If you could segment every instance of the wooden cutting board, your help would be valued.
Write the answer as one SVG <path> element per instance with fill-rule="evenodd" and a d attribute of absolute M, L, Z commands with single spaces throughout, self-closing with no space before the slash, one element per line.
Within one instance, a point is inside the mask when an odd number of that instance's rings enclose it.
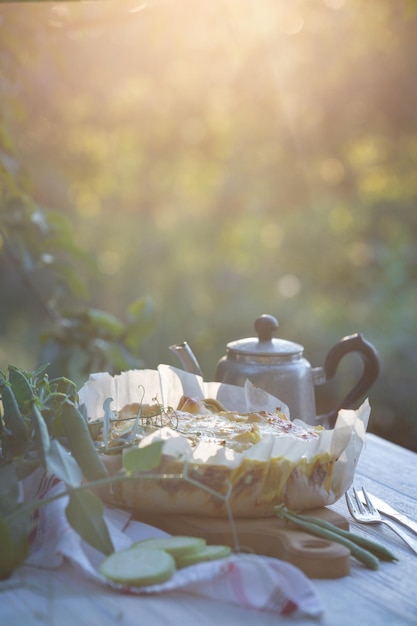
<path fill-rule="evenodd" d="M 288 528 L 285 522 L 276 517 L 260 518 L 238 518 L 234 520 L 236 534 L 227 519 L 200 517 L 188 515 L 164 515 L 142 514 L 135 512 L 135 518 L 175 535 L 186 535 L 203 537 L 210 544 L 225 544 L 236 550 L 274 557 L 290 562 L 299 568 L 310 578 L 338 578 L 348 575 L 350 570 L 350 551 L 341 545 L 292 528 Z M 349 529 L 348 521 L 344 517 L 328 508 L 321 508 L 308 511 L 308 515 L 313 515 L 333 523 L 340 528 Z"/>

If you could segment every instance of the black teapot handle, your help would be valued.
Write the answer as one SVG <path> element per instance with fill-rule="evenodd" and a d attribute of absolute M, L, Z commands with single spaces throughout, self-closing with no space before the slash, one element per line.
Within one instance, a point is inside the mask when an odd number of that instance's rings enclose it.
<path fill-rule="evenodd" d="M 363 363 L 363 371 L 361 377 L 353 388 L 336 408 L 324 417 L 327 423 L 332 427 L 336 420 L 338 411 L 343 408 L 349 409 L 366 393 L 378 377 L 380 369 L 380 363 L 378 355 L 373 345 L 369 342 L 359 333 L 342 338 L 327 354 L 323 368 L 326 381 L 332 378 L 335 374 L 340 361 L 346 354 L 353 353 L 357 353 L 361 356 Z"/>

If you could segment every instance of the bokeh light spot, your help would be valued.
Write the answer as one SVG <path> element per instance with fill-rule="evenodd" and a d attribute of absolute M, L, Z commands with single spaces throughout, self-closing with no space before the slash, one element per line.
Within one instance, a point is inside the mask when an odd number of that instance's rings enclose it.
<path fill-rule="evenodd" d="M 321 177 L 325 183 L 331 186 L 334 186 L 340 183 L 343 179 L 345 175 L 345 169 L 342 163 L 338 159 L 334 158 L 330 158 L 323 160 L 320 166 L 320 173 Z"/>
<path fill-rule="evenodd" d="M 301 289 L 301 283 L 297 276 L 290 274 L 286 274 L 279 279 L 277 287 L 279 292 L 282 296 L 286 298 L 290 298 L 294 297 L 300 293 Z"/>
<path fill-rule="evenodd" d="M 282 242 L 283 238 L 283 230 L 278 224 L 274 223 L 268 223 L 261 229 L 260 233 L 260 237 L 261 245 L 267 248 L 272 249 L 279 248 Z"/>
<path fill-rule="evenodd" d="M 203 140 L 206 134 L 206 129 L 204 123 L 199 119 L 195 117 L 190 117 L 181 125 L 180 132 L 184 142 L 191 145 L 198 144 Z"/>
<path fill-rule="evenodd" d="M 364 241 L 358 241 L 353 243 L 349 247 L 348 252 L 348 256 L 351 262 L 354 266 L 361 267 L 366 267 L 371 263 L 374 258 L 374 251 L 371 245 Z"/>
<path fill-rule="evenodd" d="M 332 230 L 336 232 L 341 232 L 345 231 L 352 225 L 353 219 L 351 212 L 344 207 L 340 206 L 334 208 L 329 215 L 329 224 Z"/>
<path fill-rule="evenodd" d="M 120 270 L 121 266 L 121 259 L 119 253 L 114 250 L 102 250 L 98 255 L 97 261 L 99 268 L 102 273 L 107 275 L 112 276 L 116 275 Z"/>

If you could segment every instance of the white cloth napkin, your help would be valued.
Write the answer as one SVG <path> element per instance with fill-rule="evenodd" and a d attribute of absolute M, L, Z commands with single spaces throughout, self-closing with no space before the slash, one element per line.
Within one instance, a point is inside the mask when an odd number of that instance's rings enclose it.
<path fill-rule="evenodd" d="M 65 512 L 68 499 L 64 496 L 51 502 L 37 511 L 35 528 L 32 539 L 30 554 L 26 563 L 42 568 L 59 568 L 65 560 L 69 561 L 77 572 L 94 580 L 99 584 L 119 588 L 121 592 L 141 594 L 156 594 L 180 589 L 189 593 L 261 610 L 272 611 L 280 615 L 293 616 L 306 615 L 317 618 L 323 614 L 323 606 L 312 583 L 303 572 L 291 564 L 274 558 L 250 554 L 234 554 L 221 560 L 205 562 L 178 570 L 169 581 L 157 585 L 135 588 L 112 585 L 99 573 L 97 568 L 104 555 L 85 543 L 69 524 Z M 105 520 L 116 551 L 128 548 L 132 542 L 151 537 L 167 536 L 166 532 L 143 523 L 131 520 L 129 513 L 120 509 L 105 507 Z M 49 497 L 65 490 L 65 484 L 33 474 L 24 484 L 25 496 Z"/>

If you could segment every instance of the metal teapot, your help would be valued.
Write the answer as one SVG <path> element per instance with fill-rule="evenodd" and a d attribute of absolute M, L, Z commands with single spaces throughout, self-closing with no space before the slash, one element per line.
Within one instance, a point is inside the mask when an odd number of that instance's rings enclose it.
<path fill-rule="evenodd" d="M 321 424 L 332 428 L 340 408 L 353 408 L 354 404 L 367 392 L 378 376 L 380 367 L 378 354 L 373 346 L 359 333 L 344 337 L 330 349 L 325 359 L 323 367 L 312 367 L 303 355 L 304 348 L 300 344 L 272 337 L 278 326 L 277 318 L 265 314 L 257 318 L 254 325 L 257 336 L 239 340 L 228 343 L 226 353 L 217 364 L 215 381 L 242 386 L 248 378 L 253 384 L 278 398 L 289 407 L 291 420 L 300 419 L 309 424 Z M 325 383 L 333 377 L 342 358 L 349 353 L 358 353 L 363 360 L 363 369 L 359 380 L 338 406 L 327 415 L 317 416 L 316 411 L 314 387 Z M 179 358 L 182 368 L 195 374 L 202 375 L 198 362 L 187 342 L 169 347 Z"/>

